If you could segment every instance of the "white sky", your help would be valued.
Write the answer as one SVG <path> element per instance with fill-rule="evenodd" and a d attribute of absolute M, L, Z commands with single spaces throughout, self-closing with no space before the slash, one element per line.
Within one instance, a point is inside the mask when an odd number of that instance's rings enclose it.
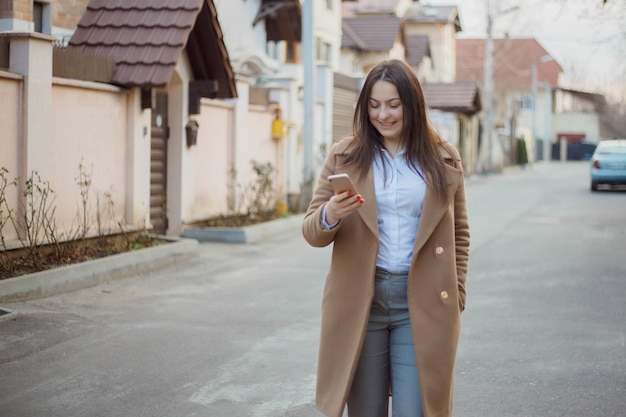
<path fill-rule="evenodd" d="M 493 36 L 500 39 L 508 32 L 511 37 L 535 38 L 554 57 L 564 70 L 560 78 L 562 86 L 584 91 L 606 94 L 619 101 L 626 101 L 626 0 L 608 0 L 606 5 L 602 5 L 602 0 L 421 0 L 420 4 L 443 5 L 456 5 L 460 15 L 462 30 L 458 35 L 459 38 L 484 38 L 486 34 L 486 3 L 490 3 L 492 10 L 505 11 L 517 5 L 517 10 L 497 16 L 494 21 Z"/>

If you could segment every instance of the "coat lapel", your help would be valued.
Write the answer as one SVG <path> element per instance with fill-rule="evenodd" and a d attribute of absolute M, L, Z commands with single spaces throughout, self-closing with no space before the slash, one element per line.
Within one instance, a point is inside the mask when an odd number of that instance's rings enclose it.
<path fill-rule="evenodd" d="M 378 223 L 376 201 L 375 191 L 372 170 L 370 169 L 365 177 L 361 179 L 359 169 L 353 164 L 349 165 L 341 165 L 335 167 L 336 173 L 340 173 L 344 172 L 348 174 L 354 183 L 357 190 L 365 201 L 364 205 L 357 211 L 358 214 L 373 234 L 378 240 Z M 349 152 L 354 143 L 352 140 L 345 140 L 337 147 L 336 154 L 344 156 Z"/>
<path fill-rule="evenodd" d="M 358 170 L 352 166 L 346 171 L 353 180 L 358 191 L 361 195 L 365 202 L 361 208 L 357 212 L 374 235 L 378 239 L 378 225 L 376 201 L 375 191 L 372 171 L 371 168 L 365 178 L 360 179 Z"/>
<path fill-rule="evenodd" d="M 447 198 L 444 200 L 437 196 L 432 187 L 427 187 L 422 213 L 419 224 L 413 251 L 413 257 L 414 259 L 433 232 L 450 205 L 454 198 L 454 194 L 460 185 L 461 178 L 461 171 L 445 163 L 447 187 Z"/>

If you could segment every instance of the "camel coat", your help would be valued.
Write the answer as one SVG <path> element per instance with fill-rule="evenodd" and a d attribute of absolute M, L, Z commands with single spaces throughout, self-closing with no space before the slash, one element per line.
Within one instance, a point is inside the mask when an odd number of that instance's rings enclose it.
<path fill-rule="evenodd" d="M 308 243 L 316 247 L 324 247 L 334 242 L 330 267 L 323 292 L 321 334 L 318 364 L 316 403 L 318 410 L 330 417 L 341 417 L 355 372 L 366 330 L 374 289 L 375 264 L 379 247 L 376 201 L 372 171 L 361 180 L 355 166 L 344 166 L 343 161 L 352 141 L 348 138 L 333 145 L 323 167 L 318 185 L 303 222 L 303 234 Z M 454 366 L 461 322 L 461 314 L 465 305 L 465 284 L 469 251 L 469 228 L 466 207 L 463 173 L 459 154 L 452 144 L 442 142 L 441 153 L 445 160 L 448 194 L 445 201 L 437 197 L 431 187 L 427 188 L 414 248 L 408 283 L 408 303 L 425 417 L 451 417 L 452 411 Z M 323 229 L 320 221 L 323 206 L 334 193 L 327 179 L 329 174 L 348 172 L 365 202 L 361 208 L 339 222 L 338 226 L 328 231 Z"/>

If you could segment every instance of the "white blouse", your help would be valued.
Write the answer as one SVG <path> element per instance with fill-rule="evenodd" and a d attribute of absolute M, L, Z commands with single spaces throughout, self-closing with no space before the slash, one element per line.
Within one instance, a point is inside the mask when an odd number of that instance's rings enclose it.
<path fill-rule="evenodd" d="M 374 158 L 373 172 L 377 209 L 380 246 L 376 262 L 377 266 L 391 272 L 408 272 L 411 264 L 413 248 L 422 211 L 426 190 L 426 184 L 423 178 L 424 174 L 418 164 L 419 175 L 408 165 L 404 157 L 405 151 L 401 151 L 393 158 L 385 149 Z"/>

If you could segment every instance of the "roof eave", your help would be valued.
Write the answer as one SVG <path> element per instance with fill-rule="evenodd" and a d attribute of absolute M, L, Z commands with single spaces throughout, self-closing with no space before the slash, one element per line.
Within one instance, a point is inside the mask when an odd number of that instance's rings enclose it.
<path fill-rule="evenodd" d="M 190 35 L 185 49 L 188 56 L 193 74 L 196 81 L 218 81 L 218 89 L 210 98 L 237 98 L 235 77 L 224 41 L 216 10 L 211 0 L 203 4 Z M 211 21 L 212 25 L 206 25 L 207 21 Z"/>

